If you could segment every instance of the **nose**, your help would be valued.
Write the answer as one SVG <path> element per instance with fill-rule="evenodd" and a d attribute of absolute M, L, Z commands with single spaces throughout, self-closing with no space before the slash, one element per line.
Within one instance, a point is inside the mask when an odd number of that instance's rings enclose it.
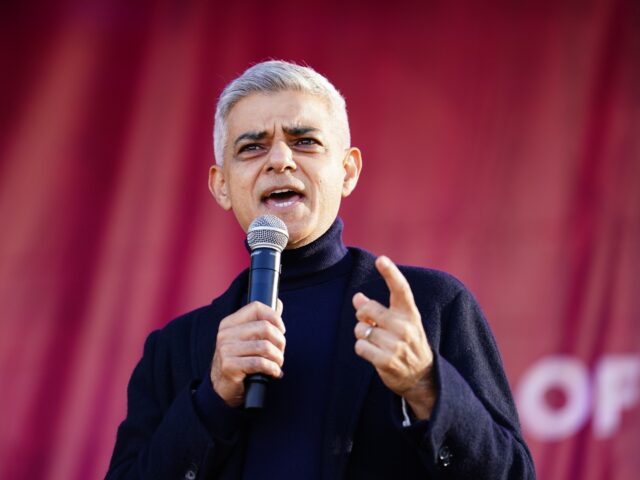
<path fill-rule="evenodd" d="M 277 141 L 271 146 L 267 160 L 267 170 L 278 172 L 285 172 L 287 169 L 296 170 L 296 164 L 293 159 L 293 153 L 285 141 Z"/>

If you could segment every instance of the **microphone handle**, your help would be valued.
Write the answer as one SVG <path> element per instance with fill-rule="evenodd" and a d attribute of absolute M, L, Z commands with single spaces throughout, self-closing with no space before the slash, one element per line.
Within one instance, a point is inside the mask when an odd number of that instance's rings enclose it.
<path fill-rule="evenodd" d="M 275 309 L 278 296 L 278 290 L 281 262 L 280 263 L 281 253 L 277 250 L 269 248 L 258 248 L 251 252 L 251 263 L 249 275 L 249 281 L 248 302 L 258 301 Z M 269 379 L 268 375 L 260 374 L 250 374 L 245 380 L 245 400 L 244 407 L 248 410 L 259 410 L 263 408 L 265 403 L 266 389 Z"/>

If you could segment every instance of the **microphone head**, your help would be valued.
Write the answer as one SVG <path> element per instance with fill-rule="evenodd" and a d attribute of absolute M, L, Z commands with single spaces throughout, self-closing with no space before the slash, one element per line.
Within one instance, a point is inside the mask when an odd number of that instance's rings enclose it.
<path fill-rule="evenodd" d="M 288 242 L 288 230 L 286 225 L 279 217 L 272 215 L 263 215 L 255 219 L 250 225 L 247 232 L 247 242 L 251 251 L 260 248 L 267 248 L 274 249 L 280 252 L 285 248 Z"/>

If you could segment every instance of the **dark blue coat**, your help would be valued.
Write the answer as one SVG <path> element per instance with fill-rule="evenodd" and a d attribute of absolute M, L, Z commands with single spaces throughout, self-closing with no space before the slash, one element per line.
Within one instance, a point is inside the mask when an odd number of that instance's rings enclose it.
<path fill-rule="evenodd" d="M 434 353 L 438 397 L 431 419 L 402 427 L 400 399 L 383 385 L 373 367 L 355 354 L 353 294 L 360 291 L 384 304 L 388 304 L 388 289 L 374 266 L 375 256 L 352 247 L 353 266 L 338 327 L 335 364 L 324 429 L 323 466 L 322 479 L 377 479 L 534 479 L 535 475 L 531 457 L 521 435 L 516 411 L 494 339 L 476 302 L 460 282 L 445 273 L 414 267 L 400 267 L 410 284 Z M 135 369 L 129 384 L 127 417 L 120 426 L 107 479 L 241 478 L 246 427 L 249 420 L 243 411 L 230 408 L 218 397 L 202 390 L 211 386 L 200 380 L 209 375 L 219 321 L 242 306 L 247 284 L 247 271 L 234 280 L 226 292 L 211 304 L 180 317 L 148 337 L 141 360 Z M 206 423 L 193 395 L 212 395 Z"/>

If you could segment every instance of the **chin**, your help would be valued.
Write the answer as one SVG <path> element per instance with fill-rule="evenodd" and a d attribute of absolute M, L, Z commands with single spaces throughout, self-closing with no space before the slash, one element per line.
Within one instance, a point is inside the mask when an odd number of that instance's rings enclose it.
<path fill-rule="evenodd" d="M 296 235 L 294 232 L 293 234 L 290 230 L 289 236 L 289 240 L 286 248 L 288 249 L 297 248 L 301 246 L 303 246 L 311 242 L 307 241 L 306 242 L 306 237 L 301 235 Z"/>
<path fill-rule="evenodd" d="M 312 233 L 301 229 L 296 228 L 295 225 L 289 225 L 286 221 L 289 233 L 289 241 L 287 247 L 288 249 L 300 247 L 312 242 L 315 238 Z"/>

